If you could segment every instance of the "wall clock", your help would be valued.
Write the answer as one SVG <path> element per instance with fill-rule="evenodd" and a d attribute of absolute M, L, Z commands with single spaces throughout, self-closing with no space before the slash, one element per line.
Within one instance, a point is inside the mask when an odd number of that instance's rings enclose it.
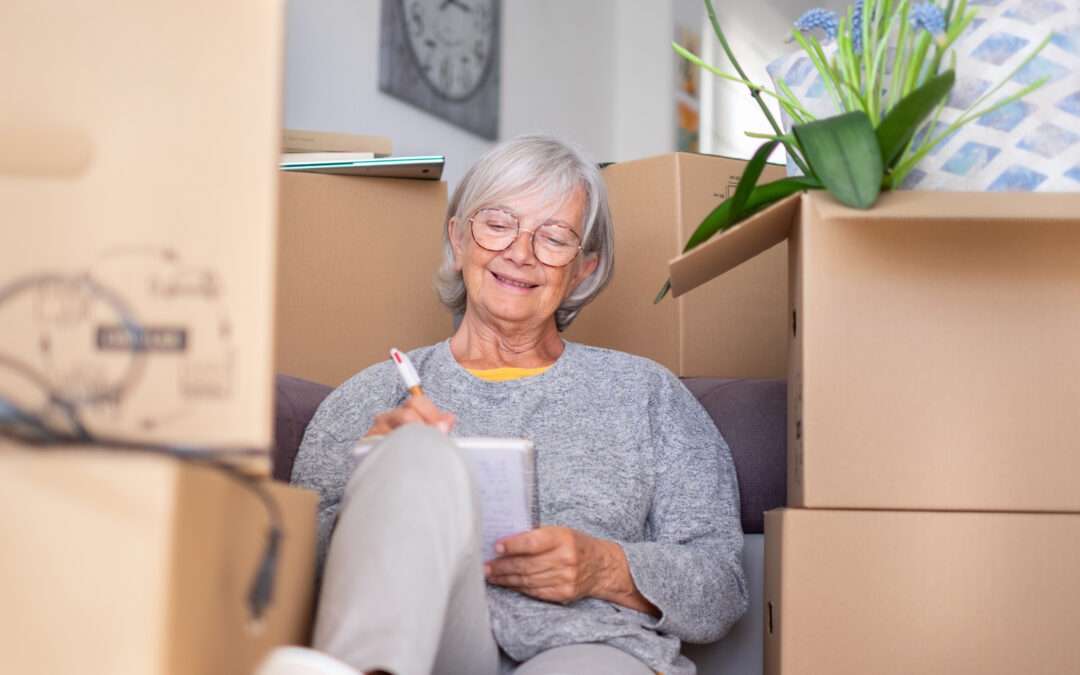
<path fill-rule="evenodd" d="M 500 0 L 383 0 L 380 38 L 379 87 L 381 91 L 408 102 L 481 136 L 493 140 L 497 139 L 500 83 Z"/>

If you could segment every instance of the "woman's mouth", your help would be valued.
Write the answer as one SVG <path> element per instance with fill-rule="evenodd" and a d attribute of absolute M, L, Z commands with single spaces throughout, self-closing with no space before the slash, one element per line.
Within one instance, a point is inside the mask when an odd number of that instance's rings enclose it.
<path fill-rule="evenodd" d="M 499 284 L 506 287 L 523 290 L 528 290 L 537 287 L 539 284 L 533 284 L 513 279 L 509 277 L 503 276 L 489 270 L 492 275 Z"/>

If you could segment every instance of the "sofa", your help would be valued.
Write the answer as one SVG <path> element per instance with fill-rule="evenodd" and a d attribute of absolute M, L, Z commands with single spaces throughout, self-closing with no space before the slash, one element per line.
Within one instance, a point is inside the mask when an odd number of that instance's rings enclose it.
<path fill-rule="evenodd" d="M 762 673 L 764 553 L 763 511 L 784 506 L 786 494 L 786 383 L 782 380 L 723 379 L 715 378 L 685 378 L 684 382 L 708 412 L 730 447 L 739 481 L 742 526 L 745 536 L 744 563 L 750 588 L 751 606 L 742 620 L 720 641 L 703 645 L 685 645 L 685 654 L 697 664 L 700 675 L 747 674 Z M 318 406 L 332 388 L 287 375 L 277 375 L 275 385 L 275 423 L 274 478 L 289 482 L 295 455 L 307 425 Z"/>

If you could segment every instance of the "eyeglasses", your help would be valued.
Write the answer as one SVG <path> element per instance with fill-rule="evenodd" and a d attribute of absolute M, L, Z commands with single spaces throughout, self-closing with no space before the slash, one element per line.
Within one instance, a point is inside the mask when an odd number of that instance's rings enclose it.
<path fill-rule="evenodd" d="M 480 247 L 493 252 L 505 251 L 516 241 L 520 228 L 518 218 L 512 213 L 498 208 L 486 208 L 476 211 L 469 219 L 473 239 Z M 582 249 L 580 238 L 571 228 L 549 222 L 537 228 L 531 232 L 533 253 L 539 262 L 551 267 L 562 267 L 571 263 Z"/>

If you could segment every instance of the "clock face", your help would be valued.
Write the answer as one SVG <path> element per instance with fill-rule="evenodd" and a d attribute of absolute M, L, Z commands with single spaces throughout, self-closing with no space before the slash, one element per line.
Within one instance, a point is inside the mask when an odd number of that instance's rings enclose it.
<path fill-rule="evenodd" d="M 469 98 L 484 82 L 491 61 L 495 30 L 494 0 L 402 0 L 409 47 L 424 78 L 437 93 L 450 100 L 463 100 Z"/>

